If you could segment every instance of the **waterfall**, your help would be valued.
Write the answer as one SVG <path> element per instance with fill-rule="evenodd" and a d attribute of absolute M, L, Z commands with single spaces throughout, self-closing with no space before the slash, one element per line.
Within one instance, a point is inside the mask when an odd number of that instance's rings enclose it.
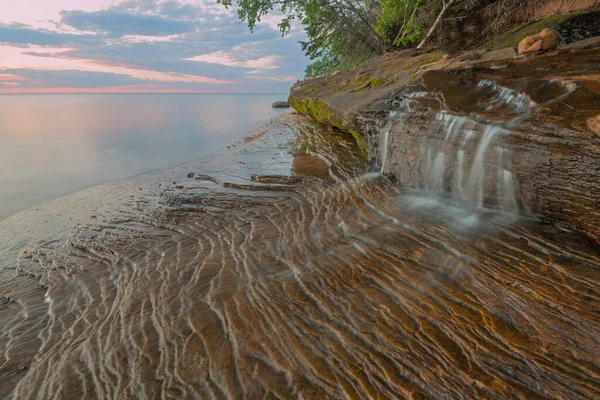
<path fill-rule="evenodd" d="M 419 187 L 425 190 L 424 196 L 436 201 L 441 200 L 462 203 L 462 208 L 480 210 L 487 206 L 495 207 L 513 213 L 518 212 L 518 205 L 515 195 L 515 179 L 509 162 L 502 163 L 502 154 L 490 151 L 502 137 L 508 137 L 504 128 L 499 125 L 484 121 L 476 116 L 457 115 L 446 111 L 438 112 L 426 131 L 416 133 L 404 131 L 404 122 L 411 109 L 411 103 L 418 97 L 423 97 L 428 94 L 419 92 L 405 96 L 396 109 L 389 114 L 380 130 L 379 141 L 379 175 L 385 171 L 398 171 L 402 176 L 399 181 L 402 185 Z M 523 117 L 536 104 L 527 96 L 488 81 L 480 81 L 479 86 L 494 93 L 489 102 L 490 107 L 509 106 L 520 113 L 515 118 Z M 401 160 L 395 157 L 393 165 L 388 165 L 391 156 L 389 149 L 391 141 L 400 147 L 412 146 L 412 154 L 420 154 L 417 158 Z"/>
<path fill-rule="evenodd" d="M 493 125 L 488 125 L 485 129 L 482 138 L 479 143 L 464 190 L 466 197 L 475 207 L 480 208 L 484 207 L 483 206 L 485 175 L 485 157 L 491 142 L 498 133 L 502 131 L 500 127 Z"/>
<path fill-rule="evenodd" d="M 383 129 L 383 134 L 380 143 L 380 147 L 379 151 L 381 156 L 381 164 L 380 173 L 383 174 L 385 166 L 388 151 L 388 147 L 389 135 L 392 128 L 393 124 L 392 114 L 391 113 Z"/>
<path fill-rule="evenodd" d="M 427 188 L 433 191 L 439 192 L 443 190 L 444 177 L 445 165 L 445 156 L 444 152 L 439 152 L 436 156 L 431 167 L 430 171 L 428 171 L 426 184 Z"/>
<path fill-rule="evenodd" d="M 408 185 L 417 185 L 424 189 L 425 197 L 450 198 L 464 204 L 465 208 L 479 210 L 488 205 L 513 213 L 519 212 L 515 194 L 515 183 L 509 160 L 504 160 L 502 154 L 509 152 L 494 145 L 502 137 L 507 137 L 506 131 L 499 125 L 485 123 L 470 117 L 456 115 L 446 112 L 439 112 L 430 126 L 435 136 L 427 135 L 421 136 L 420 166 L 422 173 L 420 182 L 415 182 L 416 175 L 411 175 Z M 386 129 L 383 134 L 388 135 L 393 129 Z M 485 204 L 492 199 L 496 199 L 494 204 Z M 382 141 L 387 142 L 385 135 Z M 499 149 L 497 153 L 491 149 Z"/>
<path fill-rule="evenodd" d="M 461 198 L 465 197 L 464 196 L 463 185 L 463 180 L 464 158 L 464 149 L 462 149 L 457 152 L 457 162 L 456 175 L 454 180 L 455 182 L 455 194 Z"/>
<path fill-rule="evenodd" d="M 500 197 L 499 201 L 503 210 L 508 211 L 514 213 L 518 212 L 518 206 L 515 194 L 513 173 L 507 170 L 503 169 L 501 179 Z"/>
<path fill-rule="evenodd" d="M 400 116 L 404 113 L 410 111 L 410 102 L 409 98 L 413 98 L 422 93 L 418 92 L 413 94 L 407 98 L 402 100 L 397 110 L 391 111 L 386 119 L 383 127 L 380 132 L 379 153 L 381 161 L 380 164 L 380 174 L 383 174 L 386 164 L 389 148 L 389 136 L 396 123 L 400 120 Z"/>

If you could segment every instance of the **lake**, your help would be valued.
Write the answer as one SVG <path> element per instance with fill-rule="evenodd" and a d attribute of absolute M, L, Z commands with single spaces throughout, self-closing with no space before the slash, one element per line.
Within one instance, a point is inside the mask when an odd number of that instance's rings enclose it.
<path fill-rule="evenodd" d="M 106 182 L 122 179 L 144 172 L 161 169 L 200 158 L 224 147 L 234 139 L 244 135 L 257 124 L 288 110 L 271 108 L 272 102 L 287 98 L 284 94 L 73 94 L 53 95 L 0 95 L 0 220 L 20 211 L 50 200 Z"/>

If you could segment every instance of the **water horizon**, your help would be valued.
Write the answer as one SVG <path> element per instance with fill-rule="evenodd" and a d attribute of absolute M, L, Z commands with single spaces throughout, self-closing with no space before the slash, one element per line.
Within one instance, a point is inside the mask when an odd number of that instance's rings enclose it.
<path fill-rule="evenodd" d="M 270 104 L 281 99 L 281 95 L 275 93 L 24 93 L 19 95 L 3 94 L 0 99 L 0 196 L 3 200 L 0 206 L 0 220 L 37 205 L 101 184 L 136 176 L 141 173 L 167 168 L 200 158 L 225 147 L 233 140 L 247 134 L 255 126 L 288 110 L 273 109 Z"/>

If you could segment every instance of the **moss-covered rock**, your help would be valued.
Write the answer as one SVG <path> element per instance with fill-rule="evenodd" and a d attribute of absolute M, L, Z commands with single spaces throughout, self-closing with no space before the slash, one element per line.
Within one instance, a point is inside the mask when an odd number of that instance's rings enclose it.
<path fill-rule="evenodd" d="M 326 123 L 339 129 L 351 133 L 362 152 L 366 155 L 367 151 L 367 147 L 364 139 L 360 133 L 355 129 L 346 125 L 342 120 L 342 119 L 333 115 L 328 105 L 322 100 L 318 98 L 309 98 L 301 99 L 291 94 L 288 99 L 288 103 L 296 110 L 300 113 L 311 116 L 320 122 Z"/>
<path fill-rule="evenodd" d="M 368 89 L 380 87 L 386 83 L 386 80 L 380 78 L 364 75 L 363 75 L 353 81 L 349 86 L 349 90 L 352 92 L 361 92 Z"/>

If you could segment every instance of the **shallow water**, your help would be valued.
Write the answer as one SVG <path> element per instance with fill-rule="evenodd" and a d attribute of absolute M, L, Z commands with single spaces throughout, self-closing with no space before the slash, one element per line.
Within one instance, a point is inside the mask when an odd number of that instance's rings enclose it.
<path fill-rule="evenodd" d="M 365 174 L 365 164 L 352 140 L 289 114 L 212 158 L 81 192 L 9 218 L 0 225 L 0 363 L 0 397 L 20 399 L 75 398 L 431 398 L 599 398 L 600 388 L 600 246 L 583 236 L 536 221 L 491 210 L 468 211 L 444 200 L 399 190 L 379 173 Z"/>
<path fill-rule="evenodd" d="M 0 221 L 16 212 L 76 191 L 148 171 L 162 169 L 196 159 L 215 152 L 259 123 L 282 113 L 281 109 L 271 109 L 271 103 L 286 96 L 281 94 L 90 94 L 86 95 L 0 95 Z"/>

